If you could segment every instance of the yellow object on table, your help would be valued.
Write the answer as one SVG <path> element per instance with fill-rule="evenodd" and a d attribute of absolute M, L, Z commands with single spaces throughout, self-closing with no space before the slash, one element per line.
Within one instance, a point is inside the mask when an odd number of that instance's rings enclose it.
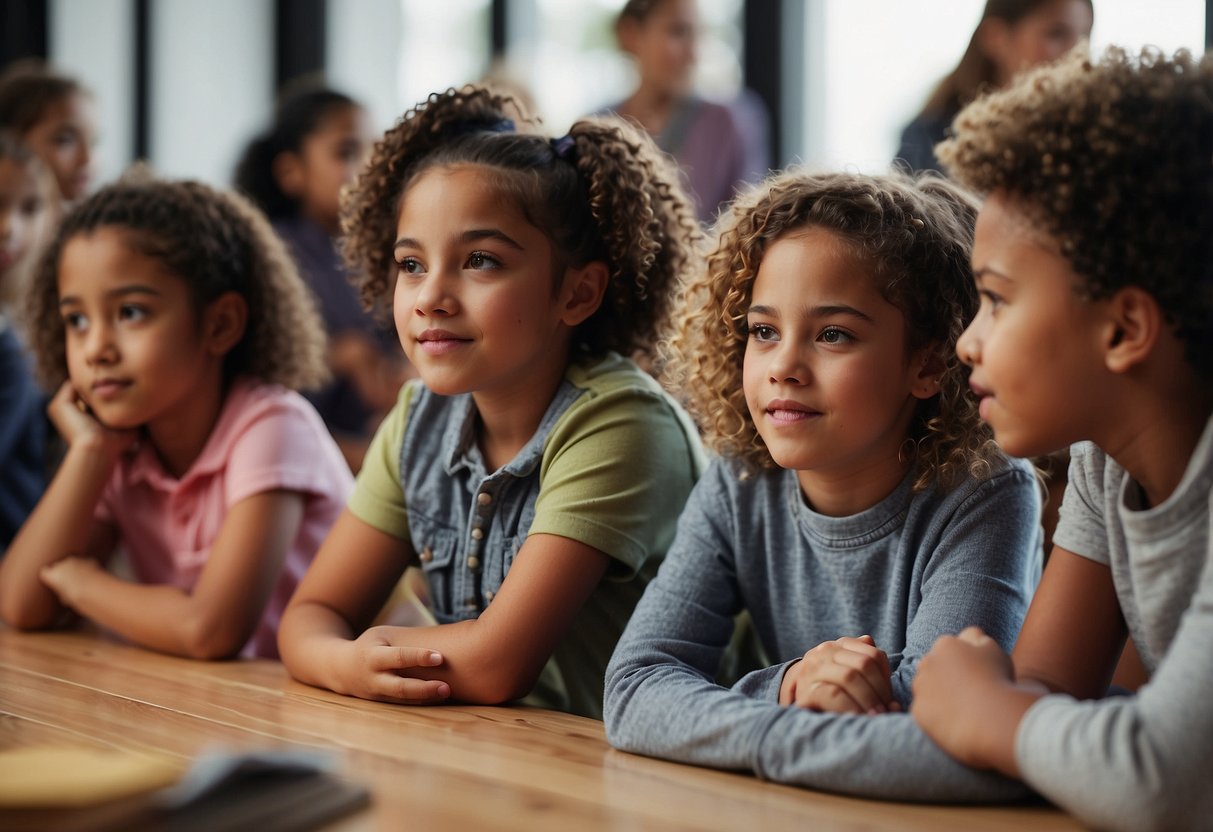
<path fill-rule="evenodd" d="M 60 747 L 24 747 L 0 751 L 0 809 L 81 808 L 110 802 L 154 791 L 176 782 L 184 772 L 184 764 L 162 756 L 64 746 Z"/>

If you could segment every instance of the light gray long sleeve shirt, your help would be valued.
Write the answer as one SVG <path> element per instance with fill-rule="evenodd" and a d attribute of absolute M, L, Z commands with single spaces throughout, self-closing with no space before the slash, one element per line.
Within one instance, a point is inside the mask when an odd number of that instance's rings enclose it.
<path fill-rule="evenodd" d="M 1111 830 L 1213 830 L 1213 537 L 1210 527 L 1213 505 L 1213 420 L 1209 421 L 1176 491 L 1159 506 L 1144 508 L 1139 489 L 1122 467 L 1090 442 L 1074 446 L 1069 480 L 1055 537 L 1057 546 L 1109 566 L 1125 622 L 1151 679 L 1136 695 L 1084 703 L 1059 695 L 1042 698 L 1027 712 L 1017 734 L 1016 755 L 1023 778 L 1043 794 L 1087 823 Z"/>
<path fill-rule="evenodd" d="M 869 633 L 890 658 L 893 695 L 906 708 L 916 664 L 939 636 L 979 624 L 1007 650 L 1013 645 L 1040 571 L 1039 491 L 1029 467 L 1017 461 L 1003 463 L 987 481 L 967 479 L 951 490 L 912 493 L 910 477 L 879 504 L 851 517 L 826 517 L 807 508 L 794 472 L 775 469 L 742 481 L 735 464 L 717 458 L 691 494 L 667 559 L 634 612 L 607 670 L 604 716 L 608 741 L 624 750 L 719 768 L 749 770 L 767 779 L 825 790 L 900 800 L 953 801 L 1002 800 L 1023 795 L 1024 788 L 1001 777 L 964 768 L 937 748 L 905 713 L 876 716 L 822 714 L 777 704 L 779 687 L 788 665 L 820 642 Z M 748 609 L 766 653 L 779 664 L 747 675 L 730 689 L 713 681 L 732 632 L 734 615 Z"/>

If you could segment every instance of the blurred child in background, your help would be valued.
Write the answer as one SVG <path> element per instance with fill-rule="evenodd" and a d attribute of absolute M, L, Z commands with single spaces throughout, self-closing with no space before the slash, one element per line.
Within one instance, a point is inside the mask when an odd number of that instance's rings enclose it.
<path fill-rule="evenodd" d="M 330 429 L 352 470 L 358 471 L 373 432 L 394 401 L 401 385 L 411 373 L 385 314 L 378 316 L 365 310 L 337 250 L 339 194 L 360 167 L 371 140 L 368 114 L 357 102 L 342 93 L 324 88 L 306 87 L 287 93 L 277 107 L 273 126 L 248 146 L 236 172 L 236 186 L 262 208 L 294 257 L 302 275 L 315 296 L 329 336 L 330 383 L 307 394 Z"/>

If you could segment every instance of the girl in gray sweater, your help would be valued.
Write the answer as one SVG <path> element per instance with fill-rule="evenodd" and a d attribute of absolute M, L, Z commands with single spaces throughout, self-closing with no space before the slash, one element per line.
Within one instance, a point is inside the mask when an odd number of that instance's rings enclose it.
<path fill-rule="evenodd" d="M 714 767 L 750 770 L 769 779 L 832 790 L 902 799 L 994 799 L 1015 793 L 1008 780 L 967 770 L 938 750 L 905 713 L 918 660 L 940 636 L 977 621 L 1007 650 L 1014 642 L 1040 570 L 1039 491 L 1030 465 L 1004 458 L 981 423 L 953 345 L 979 304 L 968 263 L 976 205 L 963 191 L 940 179 L 790 172 L 774 177 L 731 206 L 707 271 L 685 288 L 679 328 L 670 341 L 666 374 L 698 419 L 708 445 L 719 454 L 691 495 L 665 563 L 634 613 L 606 672 L 605 719 L 609 741 L 626 750 Z M 730 688 L 715 681 L 738 615 L 744 610 L 773 665 L 748 674 Z"/>

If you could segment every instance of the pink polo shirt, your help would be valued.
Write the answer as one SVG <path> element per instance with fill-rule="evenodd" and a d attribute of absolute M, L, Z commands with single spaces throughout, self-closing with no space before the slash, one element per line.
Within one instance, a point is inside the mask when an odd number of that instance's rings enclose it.
<path fill-rule="evenodd" d="M 240 655 L 277 657 L 276 632 L 284 608 L 325 536 L 341 511 L 353 487 L 353 478 L 333 439 L 310 403 L 294 391 L 248 379 L 239 379 L 231 387 L 216 424 L 199 457 L 179 480 L 165 471 L 152 447 L 146 445 L 120 461 L 94 513 L 98 520 L 116 526 L 137 580 L 143 583 L 172 585 L 189 591 L 196 584 L 229 509 L 247 497 L 274 489 L 301 492 L 306 496 L 305 513 L 263 617 Z"/>

